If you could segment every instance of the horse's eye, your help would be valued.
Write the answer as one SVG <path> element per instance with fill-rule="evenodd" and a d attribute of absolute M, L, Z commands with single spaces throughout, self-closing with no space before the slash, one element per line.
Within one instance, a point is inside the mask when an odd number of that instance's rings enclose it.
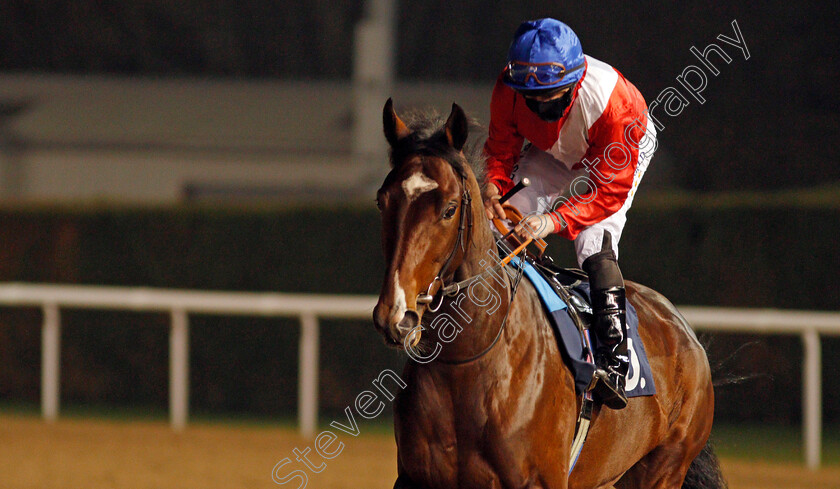
<path fill-rule="evenodd" d="M 444 211 L 443 216 L 444 219 L 450 219 L 454 216 L 457 209 L 456 205 L 454 204 L 450 204 L 450 206 Z"/>

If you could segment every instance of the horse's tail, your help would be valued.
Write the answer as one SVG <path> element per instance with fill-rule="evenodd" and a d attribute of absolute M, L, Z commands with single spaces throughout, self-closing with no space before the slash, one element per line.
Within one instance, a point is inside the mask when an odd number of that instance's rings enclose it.
<path fill-rule="evenodd" d="M 692 462 L 688 470 L 681 489 L 727 489 L 728 485 L 722 473 L 717 456 L 713 452 L 711 443 L 707 443 L 701 452 Z"/>

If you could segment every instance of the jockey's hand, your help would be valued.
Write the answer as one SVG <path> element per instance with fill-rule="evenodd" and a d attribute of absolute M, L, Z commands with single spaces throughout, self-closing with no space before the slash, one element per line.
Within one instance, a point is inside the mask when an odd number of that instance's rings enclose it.
<path fill-rule="evenodd" d="M 495 184 L 491 183 L 487 183 L 483 197 L 483 201 L 487 217 L 490 219 L 496 218 L 501 219 L 506 219 L 506 214 L 499 202 L 501 195 Z"/>
<path fill-rule="evenodd" d="M 553 220 L 547 214 L 532 214 L 524 218 L 515 226 L 514 230 L 515 234 L 524 240 L 528 238 L 539 239 L 546 237 L 553 232 L 555 228 Z"/>

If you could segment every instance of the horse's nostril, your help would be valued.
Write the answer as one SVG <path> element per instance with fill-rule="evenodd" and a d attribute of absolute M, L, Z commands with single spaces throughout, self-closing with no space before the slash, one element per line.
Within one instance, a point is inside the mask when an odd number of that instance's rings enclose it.
<path fill-rule="evenodd" d="M 378 330 L 383 331 L 387 329 L 388 325 L 388 319 L 387 308 L 378 303 L 373 312 L 373 321 L 375 326 Z"/>
<path fill-rule="evenodd" d="M 403 334 L 407 334 L 418 325 L 420 320 L 419 315 L 416 311 L 412 310 L 406 310 L 403 318 L 397 326 L 398 330 Z"/>

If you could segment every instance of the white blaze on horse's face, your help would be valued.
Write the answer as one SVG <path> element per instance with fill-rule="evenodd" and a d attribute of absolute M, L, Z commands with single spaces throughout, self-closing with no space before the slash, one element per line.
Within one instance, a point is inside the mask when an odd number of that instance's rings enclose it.
<path fill-rule="evenodd" d="M 401 286 L 399 279 L 399 272 L 397 271 L 394 277 L 394 304 L 392 307 L 390 314 L 389 322 L 392 328 L 396 328 L 396 327 L 404 317 L 407 309 L 406 298 L 404 289 Z M 399 331 L 394 331 L 398 338 L 399 336 Z"/>
<path fill-rule="evenodd" d="M 422 171 L 418 171 L 402 182 L 402 188 L 406 195 L 408 202 L 411 202 L 421 195 L 438 187 L 438 183 L 425 175 Z"/>

